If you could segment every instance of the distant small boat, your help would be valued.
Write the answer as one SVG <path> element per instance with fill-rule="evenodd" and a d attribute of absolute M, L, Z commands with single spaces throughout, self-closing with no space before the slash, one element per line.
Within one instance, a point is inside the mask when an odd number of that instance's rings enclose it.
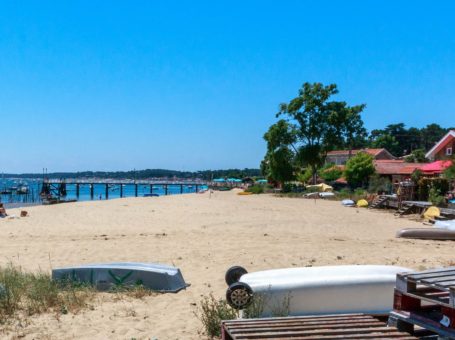
<path fill-rule="evenodd" d="M 23 185 L 24 186 L 20 186 L 16 189 L 16 193 L 19 194 L 27 194 L 29 192 L 29 188 L 27 186 Z"/>

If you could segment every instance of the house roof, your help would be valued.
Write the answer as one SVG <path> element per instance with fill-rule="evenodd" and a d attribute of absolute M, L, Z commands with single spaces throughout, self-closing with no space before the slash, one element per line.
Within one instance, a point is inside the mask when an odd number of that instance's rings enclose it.
<path fill-rule="evenodd" d="M 345 150 L 337 150 L 331 151 L 327 153 L 328 156 L 343 155 L 349 155 L 350 152 L 352 156 L 353 155 L 356 154 L 360 152 L 365 152 L 372 155 L 372 156 L 376 156 L 380 154 L 380 153 L 384 151 L 388 152 L 386 149 L 382 148 L 375 149 L 365 148 L 365 149 Z"/>
<path fill-rule="evenodd" d="M 426 174 L 436 174 L 441 173 L 446 169 L 451 166 L 452 162 L 450 161 L 443 161 L 439 160 L 441 161 L 437 161 L 430 163 L 428 163 L 419 168 L 422 171 Z"/>
<path fill-rule="evenodd" d="M 374 162 L 375 168 L 377 173 L 381 175 L 410 175 L 417 169 L 424 165 L 423 163 L 408 163 L 403 160 L 375 160 Z"/>
<path fill-rule="evenodd" d="M 425 156 L 427 158 L 434 158 L 431 156 L 433 156 L 443 148 L 448 143 L 452 140 L 455 139 L 455 130 L 451 130 L 431 149 L 427 153 Z"/>

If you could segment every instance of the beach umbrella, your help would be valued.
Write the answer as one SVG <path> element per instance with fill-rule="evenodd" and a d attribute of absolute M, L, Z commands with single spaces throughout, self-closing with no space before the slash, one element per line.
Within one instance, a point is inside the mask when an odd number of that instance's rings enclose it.
<path fill-rule="evenodd" d="M 213 182 L 219 182 L 220 183 L 225 182 L 227 181 L 223 178 L 216 178 L 218 179 L 214 179 Z"/>
<path fill-rule="evenodd" d="M 260 179 L 256 181 L 256 183 L 265 184 L 269 182 L 265 179 Z"/>

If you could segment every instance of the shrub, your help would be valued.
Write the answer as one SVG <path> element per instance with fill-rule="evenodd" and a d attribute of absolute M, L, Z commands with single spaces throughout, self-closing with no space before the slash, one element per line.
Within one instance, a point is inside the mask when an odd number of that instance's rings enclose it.
<path fill-rule="evenodd" d="M 449 188 L 449 181 L 445 178 L 419 178 L 417 192 L 420 200 L 428 200 L 429 198 L 431 188 L 434 188 L 439 195 L 443 196 L 448 192 Z M 432 193 L 435 195 L 435 192 Z"/>
<path fill-rule="evenodd" d="M 246 189 L 245 191 L 250 192 L 254 194 L 259 194 L 264 193 L 264 186 L 260 185 L 253 185 Z"/>
<path fill-rule="evenodd" d="M 428 199 L 433 205 L 438 206 L 443 205 L 445 202 L 445 200 L 443 196 L 441 195 L 439 190 L 434 187 L 431 187 L 429 191 Z"/>
<path fill-rule="evenodd" d="M 368 181 L 369 177 L 375 173 L 375 169 L 373 161 L 373 156 L 364 152 L 360 152 L 348 160 L 346 164 L 345 175 L 347 181 L 351 187 L 355 187 L 364 186 Z"/>
<path fill-rule="evenodd" d="M 212 293 L 208 297 L 204 297 L 200 303 L 200 308 L 196 315 L 202 323 L 204 328 L 205 334 L 211 338 L 215 337 L 219 337 L 221 332 L 221 320 L 231 320 L 237 318 L 237 311 L 228 305 L 226 301 L 222 300 L 216 300 Z"/>
<path fill-rule="evenodd" d="M 50 275 L 41 272 L 36 274 L 28 273 L 23 272 L 20 268 L 10 265 L 4 268 L 0 268 L 0 324 L 5 322 L 19 312 L 24 312 L 29 315 L 51 311 L 58 313 L 66 313 L 69 311 L 75 312 L 87 306 L 87 302 L 92 296 L 94 290 L 90 287 L 70 282 L 57 283 L 51 279 Z"/>
<path fill-rule="evenodd" d="M 325 181 L 330 182 L 334 181 L 342 177 L 343 173 L 341 169 L 337 166 L 333 164 L 329 164 L 325 166 L 319 171 L 319 176 L 325 180 Z"/>

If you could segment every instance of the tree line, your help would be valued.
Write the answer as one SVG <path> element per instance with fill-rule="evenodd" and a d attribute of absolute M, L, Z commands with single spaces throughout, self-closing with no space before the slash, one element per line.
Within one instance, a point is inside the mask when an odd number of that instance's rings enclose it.
<path fill-rule="evenodd" d="M 205 170 L 192 172 L 190 171 L 181 171 L 162 169 L 149 169 L 141 170 L 119 171 L 93 171 L 71 172 L 55 172 L 46 174 L 46 177 L 51 178 L 59 178 L 63 179 L 70 178 L 99 178 L 122 179 L 149 179 L 154 178 L 167 179 L 171 179 L 175 178 L 180 179 L 201 179 L 207 181 L 217 178 L 234 178 L 257 177 L 261 175 L 260 169 L 248 168 L 243 169 L 233 169 Z M 24 174 L 3 174 L 4 177 L 25 178 L 42 178 L 44 174 L 32 173 L 26 173 Z"/>
<path fill-rule="evenodd" d="M 406 161 L 419 162 L 425 161 L 425 150 L 429 149 L 448 132 L 451 128 L 444 128 L 437 124 L 430 124 L 421 129 L 413 127 L 407 128 L 404 123 L 391 124 L 382 129 L 376 129 L 368 133 L 360 115 L 367 105 L 361 104 L 350 106 L 344 101 L 331 100 L 333 96 L 339 92 L 336 84 L 324 85 L 320 83 L 304 83 L 298 92 L 298 96 L 287 103 L 280 104 L 277 115 L 278 121 L 270 127 L 264 136 L 267 146 L 267 150 L 261 165 L 261 170 L 268 178 L 277 182 L 284 182 L 296 179 L 306 179 L 309 175 L 315 182 L 317 171 L 323 167 L 327 153 L 333 150 L 350 150 L 362 148 L 385 148 L 395 156 L 399 157 L 407 155 Z"/>

